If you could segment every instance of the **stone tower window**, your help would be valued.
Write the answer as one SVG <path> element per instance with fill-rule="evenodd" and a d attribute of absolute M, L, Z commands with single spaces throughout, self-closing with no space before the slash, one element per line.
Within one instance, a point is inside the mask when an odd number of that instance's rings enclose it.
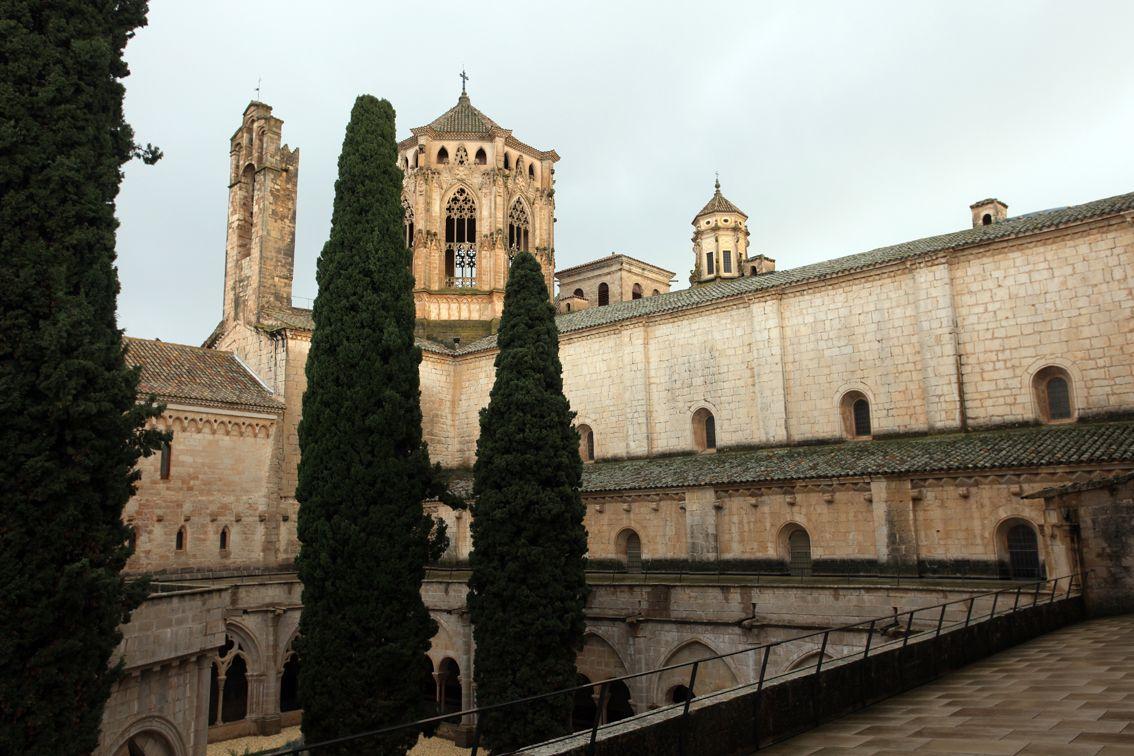
<path fill-rule="evenodd" d="M 732 262 L 731 251 L 726 250 L 722 252 L 722 269 L 724 273 L 732 273 Z"/>
<path fill-rule="evenodd" d="M 255 171 L 253 166 L 250 162 L 241 173 L 239 193 L 240 206 L 237 221 L 237 259 L 242 259 L 251 255 L 251 249 L 253 226 Z"/>
<path fill-rule="evenodd" d="M 474 163 L 478 165 L 487 165 L 487 156 L 485 151 L 483 148 L 479 148 L 475 154 Z"/>
<path fill-rule="evenodd" d="M 1074 420 L 1075 413 L 1071 377 L 1067 370 L 1058 366 L 1049 366 L 1038 371 L 1033 379 L 1033 390 L 1041 421 L 1051 423 L 1068 422 Z"/>
<path fill-rule="evenodd" d="M 872 428 L 869 399 L 860 391 L 850 391 L 843 396 L 840 404 L 844 433 L 849 438 L 855 439 L 870 438 L 872 434 Z"/>
<path fill-rule="evenodd" d="M 598 291 L 598 306 L 605 306 L 609 304 L 609 287 L 607 283 L 603 282 L 599 284 Z"/>
<path fill-rule="evenodd" d="M 510 264 L 516 253 L 523 251 L 529 251 L 529 241 L 530 223 L 528 214 L 521 200 L 517 198 L 512 205 L 509 213 L 508 224 L 508 258 Z"/>
<path fill-rule="evenodd" d="M 455 153 L 454 160 L 455 164 L 459 166 L 463 166 L 468 164 L 468 152 L 464 145 L 459 145 Z"/>
<path fill-rule="evenodd" d="M 161 444 L 160 451 L 159 474 L 161 480 L 169 480 L 171 471 L 171 441 L 166 441 Z"/>
<path fill-rule="evenodd" d="M 463 187 L 459 187 L 450 198 L 446 206 L 445 251 L 446 285 L 450 287 L 465 288 L 475 287 L 476 283 L 477 254 L 476 239 L 476 204 L 471 194 Z"/>
<path fill-rule="evenodd" d="M 655 289 L 652 290 L 651 296 L 657 296 L 660 294 L 659 290 L 655 288 Z"/>
<path fill-rule="evenodd" d="M 810 576 L 812 572 L 812 561 L 810 537 L 806 530 L 797 526 L 789 532 L 787 537 L 788 565 L 790 574 L 794 576 Z"/>
<path fill-rule="evenodd" d="M 706 274 L 710 276 L 715 275 L 715 258 L 713 252 L 705 252 L 705 266 Z"/>
<path fill-rule="evenodd" d="M 573 291 L 574 296 L 581 299 L 585 299 L 584 293 L 581 288 L 578 288 Z"/>
<path fill-rule="evenodd" d="M 175 537 L 175 551 L 184 551 L 186 543 L 186 531 L 184 526 L 181 526 L 178 530 Z"/>
<path fill-rule="evenodd" d="M 578 427 L 578 431 L 580 438 L 580 455 L 584 462 L 589 462 L 594 461 L 595 457 L 595 450 L 594 435 L 592 429 L 587 425 L 582 425 Z"/>
<path fill-rule="evenodd" d="M 439 150 L 437 154 L 437 164 L 449 164 L 449 157 L 447 149 L 443 145 Z"/>
<path fill-rule="evenodd" d="M 643 295 L 643 291 L 642 286 L 638 283 L 634 283 L 632 290 L 632 299 L 634 300 L 641 299 Z"/>
<path fill-rule="evenodd" d="M 982 225 L 992 225 L 993 221 L 992 214 L 986 213 L 982 217 Z"/>
<path fill-rule="evenodd" d="M 406 248 L 412 250 L 414 246 L 415 228 L 415 217 L 413 209 L 407 198 L 402 197 L 402 205 L 404 217 L 403 221 L 404 225 L 404 241 Z"/>
<path fill-rule="evenodd" d="M 535 176 L 534 165 L 529 163 L 528 171 L 528 175 L 529 179 L 534 180 Z"/>
<path fill-rule="evenodd" d="M 510 170 L 511 164 L 510 159 L 510 155 L 507 153 L 505 153 L 503 162 L 503 166 L 505 170 Z"/>
<path fill-rule="evenodd" d="M 222 528 L 220 533 L 219 546 L 221 552 L 227 552 L 229 548 L 230 534 L 229 528 L 226 526 Z"/>
<path fill-rule="evenodd" d="M 712 451 L 716 449 L 715 417 L 707 408 L 701 408 L 693 414 L 693 433 L 694 449 L 699 452 Z"/>

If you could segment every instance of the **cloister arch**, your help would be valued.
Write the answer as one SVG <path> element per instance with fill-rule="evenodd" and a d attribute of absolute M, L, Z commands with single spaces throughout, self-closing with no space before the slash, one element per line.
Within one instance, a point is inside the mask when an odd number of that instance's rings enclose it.
<path fill-rule="evenodd" d="M 693 693 L 698 697 L 735 687 L 739 684 L 737 676 L 726 659 L 717 659 L 698 664 L 698 671 Z M 672 692 L 680 686 L 688 687 L 692 664 L 657 674 L 654 699 L 658 705 L 665 705 L 672 702 Z M 663 667 L 688 662 L 698 661 L 719 654 L 702 639 L 693 639 L 680 644 L 667 655 L 659 666 Z"/>
<path fill-rule="evenodd" d="M 1037 579 L 1045 576 L 1045 567 L 1041 546 L 1042 540 L 1035 523 L 1025 517 L 1013 515 L 1005 518 L 998 523 L 994 532 L 996 551 L 1002 577 L 1014 579 Z"/>
<path fill-rule="evenodd" d="M 133 721 L 121 732 L 110 752 L 114 756 L 135 756 L 139 753 L 149 756 L 188 756 L 188 751 L 176 726 L 168 719 L 155 715 L 148 715 Z"/>

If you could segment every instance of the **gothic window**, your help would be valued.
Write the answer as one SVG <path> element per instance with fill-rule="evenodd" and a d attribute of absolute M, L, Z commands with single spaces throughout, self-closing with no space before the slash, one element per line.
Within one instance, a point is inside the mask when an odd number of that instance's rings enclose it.
<path fill-rule="evenodd" d="M 186 535 L 185 527 L 181 526 L 177 531 L 175 539 L 175 549 L 178 551 L 185 551 Z"/>
<path fill-rule="evenodd" d="M 530 224 L 528 214 L 522 202 L 517 198 L 514 202 L 509 213 L 508 226 L 508 253 L 509 265 L 517 252 L 529 250 L 529 240 Z"/>
<path fill-rule="evenodd" d="M 1033 389 L 1041 421 L 1047 422 L 1066 422 L 1074 419 L 1074 409 L 1071 377 L 1067 370 L 1058 366 L 1048 366 L 1037 372 L 1033 380 Z"/>
<path fill-rule="evenodd" d="M 850 391 L 843 396 L 840 402 L 840 411 L 842 418 L 844 433 L 848 438 L 869 438 L 872 433 L 872 425 L 869 399 L 860 391 Z"/>
<path fill-rule="evenodd" d="M 505 170 L 510 170 L 510 155 L 506 152 L 504 156 L 503 166 Z"/>
<path fill-rule="evenodd" d="M 299 658 L 297 653 L 289 647 L 285 655 L 285 662 L 282 669 L 280 684 L 280 702 L 279 709 L 281 713 L 300 710 L 300 704 L 298 690 L 299 668 Z"/>
<path fill-rule="evenodd" d="M 171 466 L 171 441 L 166 441 L 161 443 L 160 451 L 159 474 L 161 480 L 167 480 L 170 478 Z"/>
<path fill-rule="evenodd" d="M 723 273 L 732 273 L 732 259 L 730 250 L 726 250 L 722 252 L 722 264 Z"/>
<path fill-rule="evenodd" d="M 811 576 L 812 568 L 811 546 L 809 535 L 803 528 L 796 528 L 787 535 L 789 573 L 794 576 Z"/>
<path fill-rule="evenodd" d="M 403 197 L 402 204 L 404 217 L 403 221 L 404 225 L 404 241 L 407 249 L 413 249 L 415 232 L 415 217 L 413 209 L 407 198 Z"/>
<path fill-rule="evenodd" d="M 463 166 L 468 164 L 468 155 L 467 150 L 464 145 L 459 145 L 454 156 L 454 161 L 456 165 Z"/>
<path fill-rule="evenodd" d="M 253 227 L 255 172 L 253 165 L 249 163 L 242 172 L 238 191 L 239 211 L 236 230 L 237 240 L 237 258 L 242 259 L 250 255 Z"/>
<path fill-rule="evenodd" d="M 716 449 L 715 419 L 712 413 L 706 408 L 701 408 L 693 415 L 693 427 L 694 449 L 698 451 L 711 451 Z"/>
<path fill-rule="evenodd" d="M 480 165 L 487 165 L 487 156 L 485 151 L 483 148 L 479 148 L 476 153 L 474 160 L 475 164 Z"/>
<path fill-rule="evenodd" d="M 449 157 L 447 149 L 445 147 L 441 147 L 437 154 L 437 164 L 449 164 Z"/>
<path fill-rule="evenodd" d="M 419 162 L 418 151 L 414 150 L 411 165 L 414 169 L 419 167 Z"/>
<path fill-rule="evenodd" d="M 515 166 L 517 173 L 522 172 L 523 168 L 523 158 L 518 155 L 515 161 Z"/>
<path fill-rule="evenodd" d="M 595 455 L 594 435 L 592 429 L 587 425 L 582 425 L 577 428 L 580 438 L 580 445 L 579 449 L 581 458 L 587 462 L 594 461 Z"/>
<path fill-rule="evenodd" d="M 467 288 L 475 287 L 476 283 L 477 253 L 476 238 L 476 204 L 471 194 L 463 187 L 459 187 L 450 198 L 446 207 L 445 246 L 446 285 L 450 287 Z"/>
<path fill-rule="evenodd" d="M 222 552 L 229 550 L 229 529 L 227 526 L 221 529 L 219 543 L 219 547 Z"/>
<path fill-rule="evenodd" d="M 605 306 L 609 304 L 609 288 L 607 283 L 603 282 L 598 286 L 598 306 Z"/>
<path fill-rule="evenodd" d="M 210 703 L 208 725 L 236 722 L 246 718 L 248 707 L 248 665 L 244 650 L 239 641 L 234 641 L 231 636 L 226 635 L 224 644 L 219 648 L 211 666 Z"/>
<path fill-rule="evenodd" d="M 528 178 L 534 180 L 535 177 L 534 164 L 529 164 L 528 171 Z"/>
<path fill-rule="evenodd" d="M 710 276 L 715 275 L 715 260 L 713 252 L 705 252 L 706 275 Z"/>
<path fill-rule="evenodd" d="M 638 283 L 634 283 L 632 290 L 632 300 L 642 299 L 643 291 L 641 285 Z"/>

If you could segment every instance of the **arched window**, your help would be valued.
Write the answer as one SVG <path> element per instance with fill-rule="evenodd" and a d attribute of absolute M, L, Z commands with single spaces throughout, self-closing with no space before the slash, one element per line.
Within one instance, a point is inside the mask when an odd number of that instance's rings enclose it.
<path fill-rule="evenodd" d="M 411 167 L 415 168 L 419 168 L 419 153 L 417 149 L 415 149 L 412 154 Z"/>
<path fill-rule="evenodd" d="M 597 710 L 596 698 L 593 693 L 593 688 L 580 688 L 574 692 L 574 703 L 572 715 L 572 731 L 589 730 L 594 726 Z M 592 681 L 584 674 L 576 673 L 576 686 L 583 686 L 590 685 Z"/>
<path fill-rule="evenodd" d="M 670 690 L 668 696 L 670 702 L 674 704 L 683 703 L 691 698 L 691 693 L 687 686 L 678 684 Z"/>
<path fill-rule="evenodd" d="M 516 253 L 523 251 L 529 251 L 529 236 L 530 226 L 529 217 L 523 203 L 517 198 L 512 205 L 509 213 L 508 224 L 508 258 L 510 264 Z"/>
<path fill-rule="evenodd" d="M 468 155 L 467 150 L 464 145 L 459 145 L 454 156 L 454 161 L 456 165 L 463 166 L 468 164 Z"/>
<path fill-rule="evenodd" d="M 474 160 L 475 164 L 480 165 L 487 165 L 487 158 L 485 150 L 483 148 L 479 148 L 476 153 Z"/>
<path fill-rule="evenodd" d="M 446 285 L 450 287 L 467 288 L 475 287 L 476 283 L 477 256 L 476 235 L 476 204 L 471 194 L 463 187 L 459 187 L 449 199 L 446 208 L 445 243 Z"/>
<path fill-rule="evenodd" d="M 237 235 L 237 258 L 242 259 L 250 255 L 253 227 L 255 176 L 255 169 L 250 162 L 243 170 L 240 177 L 239 198 L 240 205 L 236 231 Z"/>
<path fill-rule="evenodd" d="M 402 198 L 404 233 L 404 241 L 406 249 L 413 249 L 415 233 L 415 215 L 412 206 L 406 197 Z"/>
<path fill-rule="evenodd" d="M 1073 420 L 1075 412 L 1073 397 L 1071 377 L 1067 370 L 1058 366 L 1048 366 L 1037 372 L 1033 380 L 1033 389 L 1040 419 L 1044 422 L 1065 422 Z"/>
<path fill-rule="evenodd" d="M 632 288 L 632 300 L 642 299 L 642 288 L 639 283 L 635 283 Z"/>
<path fill-rule="evenodd" d="M 442 713 L 456 712 L 462 709 L 462 691 L 461 675 L 459 666 L 452 658 L 446 658 L 441 663 L 439 667 L 442 688 L 441 709 Z M 452 723 L 458 723 L 460 718 L 452 717 L 446 720 Z"/>
<path fill-rule="evenodd" d="M 872 425 L 869 399 L 860 391 L 849 391 L 841 398 L 840 405 L 844 433 L 847 438 L 855 439 L 870 438 L 872 434 Z"/>
<path fill-rule="evenodd" d="M 593 461 L 595 457 L 594 435 L 592 429 L 587 425 L 582 425 L 577 428 L 580 438 L 580 445 L 579 449 L 581 458 L 587 462 Z"/>
<path fill-rule="evenodd" d="M 1035 527 L 1028 521 L 1022 518 L 1012 518 L 1001 523 L 997 537 L 997 548 L 1002 567 L 1002 576 L 1013 579 L 1035 579 L 1043 577 L 1043 573 Z"/>
<path fill-rule="evenodd" d="M 656 288 L 652 290 L 651 296 L 658 296 L 661 292 Z"/>
<path fill-rule="evenodd" d="M 299 657 L 293 649 L 286 654 L 286 660 L 283 666 L 280 683 L 280 713 L 300 710 L 300 704 L 298 690 L 299 666 Z"/>
<path fill-rule="evenodd" d="M 520 173 L 523 169 L 524 162 L 522 156 L 517 156 L 515 162 L 515 166 L 517 173 Z"/>
<path fill-rule="evenodd" d="M 716 442 L 715 419 L 712 413 L 706 408 L 701 408 L 693 414 L 693 428 L 694 450 L 699 451 L 711 451 L 716 449 Z"/>
<path fill-rule="evenodd" d="M 511 165 L 510 156 L 506 151 L 505 153 L 503 162 L 503 166 L 505 170 L 510 170 Z"/>
<path fill-rule="evenodd" d="M 219 648 L 211 666 L 210 699 L 208 725 L 240 721 L 247 717 L 248 703 L 248 667 L 242 646 L 230 636 L 226 635 L 224 644 Z"/>
<path fill-rule="evenodd" d="M 571 313 L 572 309 L 571 303 L 567 302 L 565 306 L 566 312 Z"/>
<path fill-rule="evenodd" d="M 642 556 L 640 536 L 633 529 L 625 529 L 618 535 L 619 551 L 625 562 L 629 572 L 640 572 Z"/>
<path fill-rule="evenodd" d="M 607 283 L 603 282 L 599 284 L 598 291 L 598 306 L 605 306 L 609 304 L 609 287 Z"/>
<path fill-rule="evenodd" d="M 222 552 L 229 550 L 229 543 L 230 533 L 229 528 L 226 526 L 221 529 L 219 540 L 219 547 Z"/>
<path fill-rule="evenodd" d="M 181 526 L 176 533 L 175 542 L 175 549 L 178 551 L 184 551 L 186 544 L 186 530 L 184 526 Z"/>
<path fill-rule="evenodd" d="M 991 214 L 985 213 L 982 218 L 982 225 L 991 225 L 993 221 Z"/>
<path fill-rule="evenodd" d="M 437 154 L 437 164 L 448 164 L 449 160 L 449 156 L 447 150 L 443 145 L 439 150 Z"/>
<path fill-rule="evenodd" d="M 171 458 L 172 452 L 171 445 L 171 441 L 165 441 L 161 443 L 160 451 L 159 472 L 160 479 L 167 480 L 170 478 L 171 470 Z"/>
<path fill-rule="evenodd" d="M 529 164 L 528 169 L 528 175 L 529 179 L 534 180 L 535 177 L 534 164 Z"/>
<path fill-rule="evenodd" d="M 795 528 L 788 533 L 787 541 L 788 553 L 788 565 L 790 574 L 794 576 L 811 576 L 812 568 L 811 547 L 809 535 L 803 528 Z"/>
<path fill-rule="evenodd" d="M 573 293 L 574 296 L 581 299 L 585 299 L 584 293 L 581 288 L 576 288 Z"/>

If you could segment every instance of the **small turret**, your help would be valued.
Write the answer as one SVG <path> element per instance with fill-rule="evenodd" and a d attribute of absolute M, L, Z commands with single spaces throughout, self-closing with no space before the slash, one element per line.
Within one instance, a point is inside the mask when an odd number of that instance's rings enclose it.
<path fill-rule="evenodd" d="M 715 190 L 713 196 L 692 221 L 694 231 L 692 239 L 694 252 L 694 268 L 690 280 L 693 285 L 709 283 L 716 280 L 737 278 L 744 275 L 743 262 L 747 260 L 749 231 L 746 227 L 748 216 L 722 195 L 718 178 L 715 183 Z"/>

